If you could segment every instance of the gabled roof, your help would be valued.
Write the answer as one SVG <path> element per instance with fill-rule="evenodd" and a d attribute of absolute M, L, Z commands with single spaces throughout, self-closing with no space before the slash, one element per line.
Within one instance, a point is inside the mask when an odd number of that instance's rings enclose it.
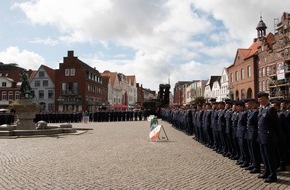
<path fill-rule="evenodd" d="M 55 70 L 47 66 L 43 65 L 42 65 L 45 71 L 53 82 L 55 83 L 55 77 L 56 79 L 55 74 L 56 73 Z"/>
<path fill-rule="evenodd" d="M 235 59 L 233 64 L 228 67 L 227 69 L 235 65 L 236 61 L 238 57 L 238 55 L 241 55 L 243 60 L 245 60 L 252 57 L 252 56 L 257 55 L 258 51 L 262 44 L 262 41 L 258 40 L 257 40 L 247 49 L 239 48 L 236 53 Z"/>
<path fill-rule="evenodd" d="M 133 86 L 135 82 L 136 78 L 135 75 L 131 75 L 133 76 L 127 76 L 127 77 L 129 81 L 131 86 Z"/>
<path fill-rule="evenodd" d="M 99 74 L 103 77 L 109 77 L 110 78 L 109 82 L 110 81 L 112 86 L 114 86 L 117 75 L 117 72 L 104 71 L 104 72 Z"/>
<path fill-rule="evenodd" d="M 214 82 L 217 81 L 220 83 L 220 80 L 221 76 L 210 76 L 210 77 L 207 83 L 205 84 L 210 86 L 210 88 L 211 90 Z"/>
<path fill-rule="evenodd" d="M 0 66 L 0 76 L 11 78 L 15 83 L 21 82 L 21 74 L 22 72 L 26 72 L 26 70 L 25 69 L 20 67 L 16 64 L 7 64 L 1 63 Z"/>
<path fill-rule="evenodd" d="M 108 85 L 110 81 L 110 77 L 108 76 L 102 76 L 103 81 L 102 79 L 102 81 L 105 86 L 109 86 Z"/>
<path fill-rule="evenodd" d="M 252 44 L 249 48 L 251 50 L 245 59 L 249 58 L 256 54 L 257 54 L 258 51 L 262 44 L 262 41 L 258 40 Z"/>
<path fill-rule="evenodd" d="M 34 70 L 29 70 L 30 75 L 29 78 L 30 83 L 35 77 L 38 71 Z"/>

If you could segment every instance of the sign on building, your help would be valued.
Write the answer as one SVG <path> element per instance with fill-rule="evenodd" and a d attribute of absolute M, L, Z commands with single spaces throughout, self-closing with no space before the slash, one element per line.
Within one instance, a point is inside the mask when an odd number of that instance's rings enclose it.
<path fill-rule="evenodd" d="M 279 63 L 277 65 L 276 72 L 277 76 L 277 80 L 281 80 L 285 79 L 285 66 L 284 62 Z"/>

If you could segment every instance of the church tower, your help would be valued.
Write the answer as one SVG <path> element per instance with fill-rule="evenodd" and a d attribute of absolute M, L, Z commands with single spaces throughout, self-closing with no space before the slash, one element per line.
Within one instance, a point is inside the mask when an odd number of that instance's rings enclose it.
<path fill-rule="evenodd" d="M 257 32 L 257 38 L 260 40 L 262 40 L 266 34 L 266 31 L 267 27 L 265 23 L 263 22 L 262 17 L 261 15 L 260 20 L 256 28 Z"/>

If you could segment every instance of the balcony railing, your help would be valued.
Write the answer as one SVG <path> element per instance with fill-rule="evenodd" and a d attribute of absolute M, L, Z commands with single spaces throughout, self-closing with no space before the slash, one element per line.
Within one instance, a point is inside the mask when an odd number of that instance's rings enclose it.
<path fill-rule="evenodd" d="M 78 95 L 79 94 L 77 90 L 62 90 L 61 93 L 61 95 Z"/>
<path fill-rule="evenodd" d="M 82 105 L 82 100 L 69 100 L 63 99 L 59 99 L 57 100 L 59 105 Z"/>

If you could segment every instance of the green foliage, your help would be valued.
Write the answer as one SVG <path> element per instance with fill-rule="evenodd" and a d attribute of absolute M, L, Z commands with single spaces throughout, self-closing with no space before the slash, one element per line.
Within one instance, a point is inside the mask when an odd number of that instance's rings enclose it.
<path fill-rule="evenodd" d="M 196 97 L 193 102 L 195 104 L 204 104 L 206 101 L 207 100 L 203 97 Z"/>

